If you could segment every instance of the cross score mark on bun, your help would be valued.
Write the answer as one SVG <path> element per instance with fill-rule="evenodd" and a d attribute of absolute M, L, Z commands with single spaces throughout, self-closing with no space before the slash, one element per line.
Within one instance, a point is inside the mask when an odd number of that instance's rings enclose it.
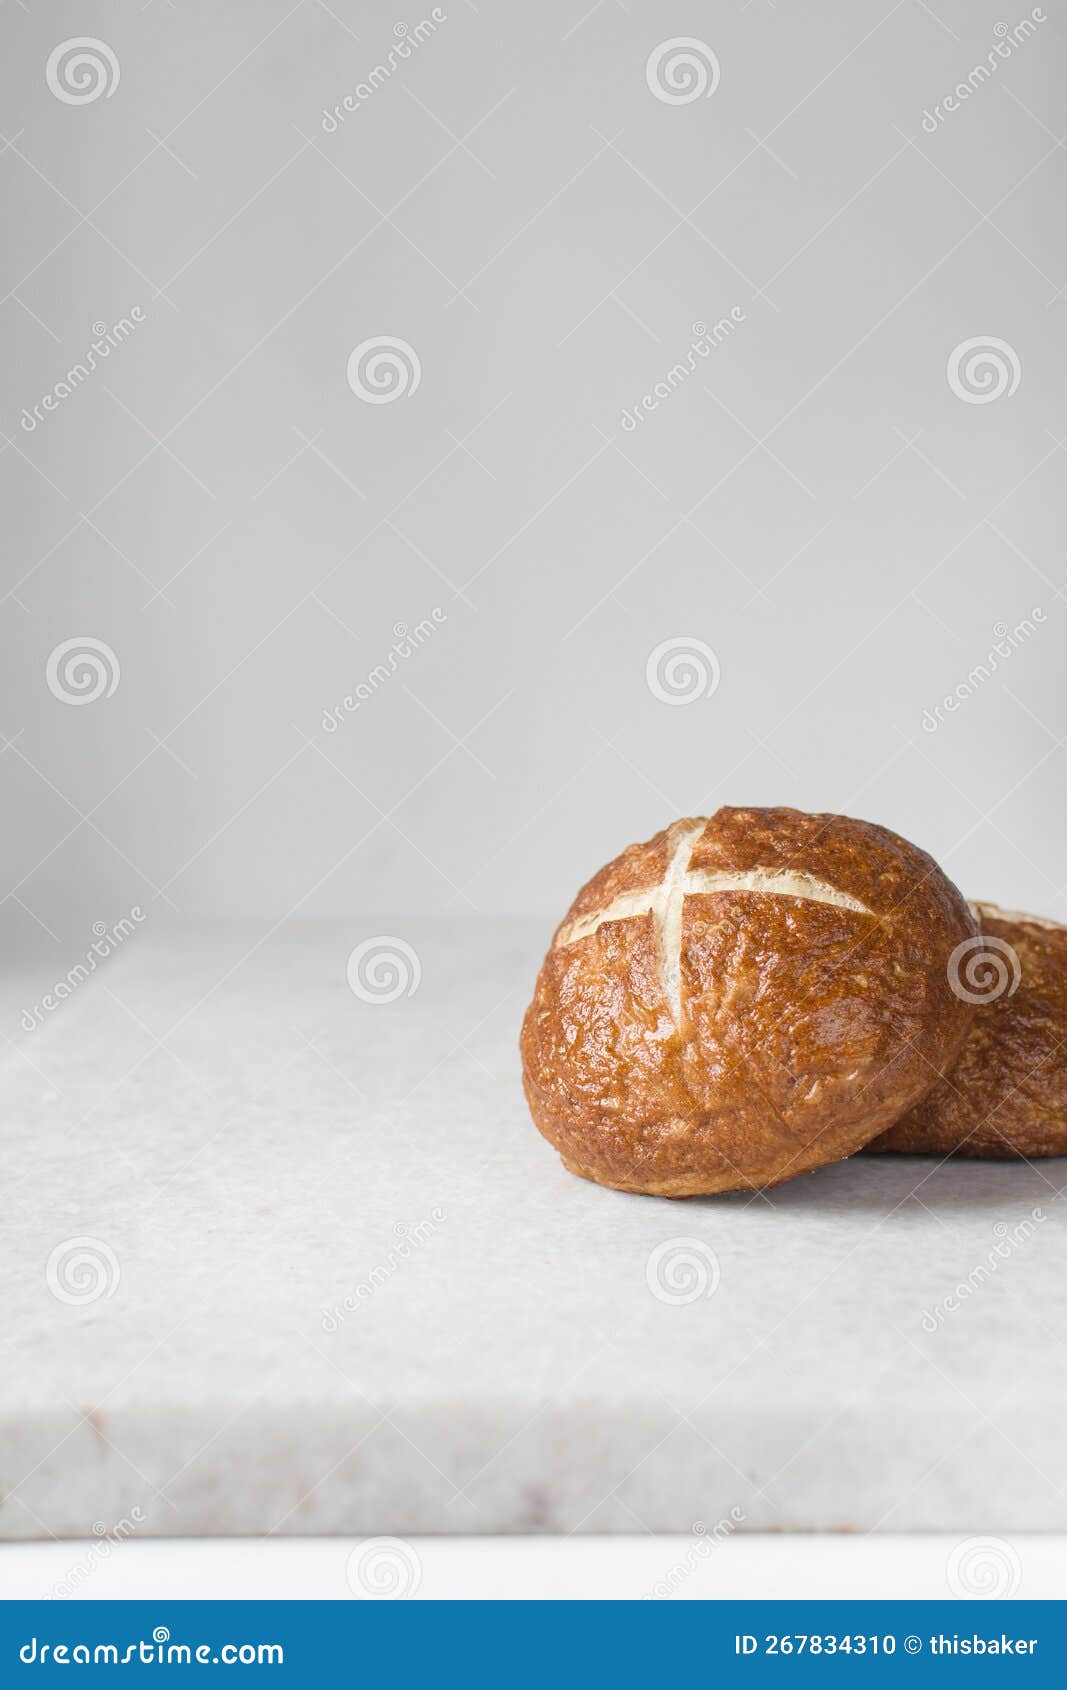
<path fill-rule="evenodd" d="M 671 830 L 671 852 L 663 880 L 639 891 L 625 893 L 603 908 L 564 927 L 557 936 L 552 949 L 559 949 L 595 933 L 603 924 L 652 913 L 654 922 L 660 979 L 676 1026 L 681 1022 L 681 962 L 683 905 L 686 895 L 731 891 L 790 897 L 830 905 L 872 916 L 876 915 L 868 906 L 823 880 L 803 872 L 758 867 L 742 872 L 716 871 L 692 871 L 689 866 L 697 843 L 707 827 L 707 817 Z"/>

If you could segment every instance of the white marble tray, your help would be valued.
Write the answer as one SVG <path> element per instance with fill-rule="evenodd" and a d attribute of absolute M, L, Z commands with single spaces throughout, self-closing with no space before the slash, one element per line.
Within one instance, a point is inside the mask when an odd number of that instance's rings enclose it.
<path fill-rule="evenodd" d="M 1063 1161 L 1027 1166 L 859 1158 L 770 1193 L 674 1203 L 609 1193 L 568 1176 L 528 1122 L 517 1077 L 516 1030 L 546 933 L 535 923 L 353 923 L 333 928 L 145 930 L 5 1057 L 3 1156 L 5 1329 L 0 1359 L 0 1536 L 90 1535 L 126 1522 L 140 1535 L 708 1531 L 730 1516 L 743 1530 L 1042 1531 L 1066 1529 Z M 349 951 L 383 927 L 415 948 L 422 976 L 414 996 L 364 1003 L 345 981 Z M 677 1238 L 694 1240 L 703 1275 L 694 1301 L 665 1302 L 649 1288 L 649 1257 Z M 81 1237 L 97 1265 L 83 1285 L 58 1247 Z"/>

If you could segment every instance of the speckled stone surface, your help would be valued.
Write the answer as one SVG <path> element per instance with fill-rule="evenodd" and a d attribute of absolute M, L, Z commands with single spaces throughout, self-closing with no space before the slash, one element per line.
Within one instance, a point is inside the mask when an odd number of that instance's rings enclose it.
<path fill-rule="evenodd" d="M 335 927 L 168 929 L 151 922 L 4 1057 L 2 1255 L 7 1310 L 0 1367 L 0 1536 L 86 1535 L 128 1519 L 141 1534 L 687 1531 L 731 1517 L 744 1529 L 1039 1531 L 1067 1528 L 1064 1162 L 1020 1165 L 860 1157 L 762 1195 L 671 1202 L 612 1193 L 569 1177 L 529 1123 L 519 1085 L 516 1035 L 548 924 L 352 922 Z M 400 979 L 373 966 L 347 983 L 349 953 L 382 932 L 402 941 Z"/>

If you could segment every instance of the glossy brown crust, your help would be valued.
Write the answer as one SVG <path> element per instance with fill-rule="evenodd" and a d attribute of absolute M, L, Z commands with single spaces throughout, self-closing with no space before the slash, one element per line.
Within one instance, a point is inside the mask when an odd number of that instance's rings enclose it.
<path fill-rule="evenodd" d="M 585 916 L 593 914 L 610 904 L 619 896 L 657 885 L 663 878 L 669 860 L 668 835 L 671 830 L 665 829 L 646 842 L 630 846 L 589 880 L 578 893 L 556 931 L 554 942 L 569 924 Z"/>
<path fill-rule="evenodd" d="M 981 932 L 1009 946 L 1018 960 L 1018 986 L 1011 993 L 1012 957 L 992 948 L 983 976 L 981 945 L 973 955 L 974 983 L 993 989 L 1006 978 L 1008 988 L 976 1009 L 974 1022 L 959 1057 L 948 1076 L 887 1133 L 866 1148 L 873 1152 L 956 1155 L 990 1158 L 1039 1157 L 1067 1154 L 1067 928 L 1003 911 L 991 904 L 974 905 Z"/>
<path fill-rule="evenodd" d="M 974 1013 L 948 986 L 947 963 L 953 949 L 976 931 L 969 907 L 929 856 L 880 827 L 842 817 L 793 811 L 725 808 L 707 822 L 693 849 L 690 868 L 708 872 L 774 871 L 809 874 L 862 903 L 871 914 L 795 896 L 735 890 L 689 893 L 682 916 L 680 1025 L 676 1025 L 658 966 L 656 924 L 651 913 L 609 922 L 571 943 L 558 944 L 574 921 L 603 909 L 620 895 L 660 884 L 682 823 L 623 853 L 580 890 L 541 969 L 521 1037 L 525 1090 L 534 1121 L 572 1172 L 619 1189 L 676 1197 L 769 1186 L 852 1153 L 901 1116 L 955 1060 Z"/>

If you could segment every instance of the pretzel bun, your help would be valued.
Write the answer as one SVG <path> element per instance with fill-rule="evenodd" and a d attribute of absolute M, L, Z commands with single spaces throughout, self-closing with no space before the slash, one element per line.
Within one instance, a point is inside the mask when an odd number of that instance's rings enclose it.
<path fill-rule="evenodd" d="M 775 809 L 722 808 L 712 817 L 683 819 L 609 863 L 579 892 L 557 931 L 541 969 L 520 1036 L 525 1089 L 534 1122 L 573 1173 L 617 1189 L 677 1197 L 769 1186 L 856 1151 L 910 1108 L 957 1055 L 975 1011 L 950 989 L 946 965 L 955 948 L 976 932 L 969 906 L 928 855 L 881 827 L 839 816 Z"/>
<path fill-rule="evenodd" d="M 893 1128 L 868 1147 L 873 1152 L 952 1154 L 989 1158 L 1038 1157 L 1067 1154 L 1067 927 L 1034 916 L 1001 910 L 991 903 L 972 905 L 981 932 L 954 969 L 961 986 L 977 1005 L 975 1018 L 960 1055 L 949 1074 Z"/>

